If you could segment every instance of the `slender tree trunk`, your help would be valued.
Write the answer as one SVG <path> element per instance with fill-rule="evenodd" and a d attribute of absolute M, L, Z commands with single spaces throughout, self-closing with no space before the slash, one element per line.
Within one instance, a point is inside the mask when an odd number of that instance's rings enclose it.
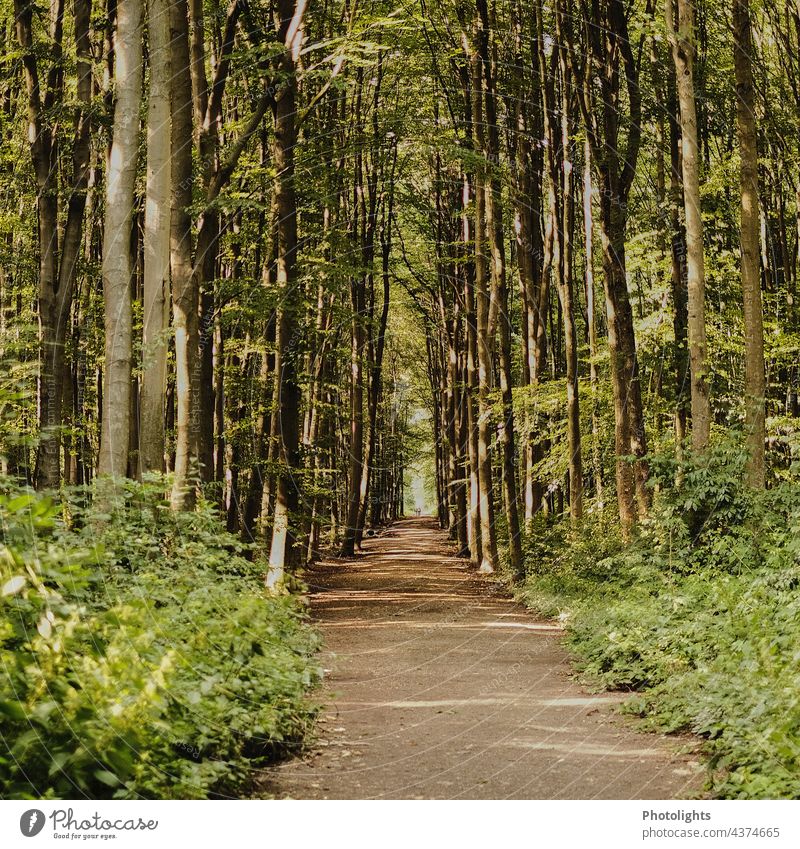
<path fill-rule="evenodd" d="M 465 405 L 468 436 L 467 440 L 469 471 L 469 497 L 468 530 L 470 556 L 472 564 L 477 567 L 481 565 L 482 553 L 480 510 L 478 432 L 476 403 L 477 387 L 477 333 L 475 313 L 474 274 L 474 263 L 464 263 L 464 274 L 465 331 L 466 357 Z M 462 236 L 466 247 L 471 242 L 470 221 L 467 211 L 470 198 L 470 186 L 468 178 L 464 177 L 464 189 L 462 225 Z"/>
<path fill-rule="evenodd" d="M 478 410 L 478 483 L 481 541 L 481 561 L 479 569 L 481 573 L 494 573 L 498 562 L 494 520 L 491 444 L 492 437 L 490 393 L 492 376 L 492 363 L 490 337 L 490 297 L 486 257 L 484 252 L 486 221 L 485 217 L 486 179 L 485 166 L 482 162 L 476 169 L 475 184 L 475 211 L 474 218 L 476 327 Z M 484 152 L 483 99 L 484 81 L 481 55 L 483 51 L 480 43 L 489 37 L 484 28 L 478 24 L 476 36 L 477 46 L 472 58 L 473 79 L 472 98 L 472 113 L 478 151 Z"/>
<path fill-rule="evenodd" d="M 461 350 L 458 360 L 457 369 L 458 381 L 455 400 L 456 408 L 456 431 L 458 451 L 456 472 L 457 480 L 455 495 L 456 499 L 458 518 L 457 538 L 459 543 L 459 551 L 463 557 L 471 557 L 471 546 L 469 526 L 469 434 L 467 406 L 468 402 L 467 389 L 466 360 L 465 352 Z M 462 350 L 466 334 L 466 324 L 462 328 Z"/>
<path fill-rule="evenodd" d="M 298 539 L 300 495 L 300 414 L 301 392 L 298 380 L 299 337 L 302 300 L 296 273 L 297 233 L 297 209 L 294 177 L 297 134 L 296 117 L 297 88 L 296 65 L 302 38 L 302 16 L 305 4 L 300 0 L 295 8 L 290 0 L 276 0 L 275 20 L 279 41 L 285 48 L 278 65 L 284 82 L 276 95 L 273 109 L 274 127 L 274 162 L 277 173 L 275 195 L 278 224 L 277 283 L 281 295 L 276 344 L 279 381 L 277 399 L 281 469 L 277 477 L 275 505 L 267 587 L 273 587 L 282 580 L 286 569 L 297 567 L 301 550 Z"/>
<path fill-rule="evenodd" d="M 199 299 L 197 278 L 192 269 L 192 225 L 189 211 L 192 203 L 192 99 L 188 31 L 188 12 L 186 0 L 171 0 L 170 29 L 171 58 L 171 192 L 170 263 L 173 303 L 173 326 L 175 342 L 175 453 L 172 504 L 174 509 L 192 509 L 195 498 L 195 477 L 197 470 L 199 361 L 198 303 Z"/>
<path fill-rule="evenodd" d="M 131 280 L 133 269 L 131 250 L 131 229 L 138 151 L 139 111 L 142 82 L 142 22 L 143 12 L 141 0 L 120 0 L 118 5 L 115 44 L 115 98 L 113 136 L 108 166 L 103 249 L 103 284 L 105 303 L 105 373 L 101 440 L 98 473 L 117 478 L 124 477 L 127 471 L 130 436 L 130 417 L 132 342 Z"/>
<path fill-rule="evenodd" d="M 578 365 L 578 343 L 575 323 L 574 288 L 572 265 L 572 235 L 574 227 L 574 198 L 572 182 L 572 163 L 569 153 L 570 136 L 568 120 L 569 99 L 566 94 L 562 98 L 562 169 L 563 192 L 561 261 L 562 265 L 560 294 L 565 336 L 569 467 L 569 490 L 570 516 L 573 521 L 579 521 L 583 515 L 583 474 L 579 398 Z"/>
<path fill-rule="evenodd" d="M 598 356 L 593 255 L 594 250 L 593 232 L 591 148 L 587 137 L 584 141 L 583 198 L 583 212 L 585 259 L 585 275 L 587 330 L 589 353 L 589 364 L 592 410 L 592 462 L 595 490 L 598 501 L 603 505 L 603 476 L 600 449 L 600 437 L 598 407 Z"/>
<path fill-rule="evenodd" d="M 360 69 L 357 75 L 354 114 L 357 125 L 356 135 L 358 140 L 355 154 L 350 233 L 353 243 L 353 252 L 360 257 L 363 267 L 352 271 L 350 279 L 351 335 L 350 364 L 350 434 L 347 483 L 346 518 L 340 556 L 353 556 L 357 542 L 362 480 L 364 469 L 364 357 L 368 342 L 365 323 L 368 319 L 366 303 L 366 287 L 370 266 L 368 261 L 371 257 L 367 246 L 370 238 L 364 175 L 365 168 L 363 148 L 365 144 L 362 129 L 364 118 L 362 110 L 363 98 L 363 74 Z"/>
<path fill-rule="evenodd" d="M 169 234 L 171 169 L 170 116 L 170 79 L 171 75 L 170 26 L 170 0 L 148 0 L 148 28 L 150 68 L 147 127 L 147 163 L 144 240 L 143 320 L 142 380 L 140 400 L 140 458 L 143 472 L 164 470 L 165 438 L 165 422 L 170 284 L 169 268 L 170 254 Z"/>
<path fill-rule="evenodd" d="M 752 39 L 749 0 L 733 0 L 734 60 L 736 83 L 737 119 L 741 165 L 740 177 L 741 197 L 741 269 L 744 315 L 745 350 L 745 426 L 749 458 L 747 472 L 750 485 L 758 490 L 765 486 L 765 382 L 763 324 L 759 268 L 759 231 L 758 158 L 755 119 L 755 96 L 752 72 Z"/>
<path fill-rule="evenodd" d="M 633 329 L 633 319 L 627 291 L 625 264 L 624 236 L 617 221 L 618 217 L 613 205 L 601 199 L 601 207 L 607 207 L 601 215 L 604 252 L 604 279 L 608 325 L 608 337 L 611 356 L 611 371 L 615 418 L 616 484 L 621 523 L 628 530 L 637 522 L 635 470 L 628 459 L 633 452 L 634 426 L 630 416 L 634 407 L 641 416 L 641 397 Z M 643 457 L 646 453 L 640 443 L 636 454 Z"/>
<path fill-rule="evenodd" d="M 272 396 L 272 386 L 269 356 L 266 352 L 261 355 L 259 374 L 259 387 L 262 397 L 253 432 L 254 442 L 253 449 L 254 455 L 251 467 L 242 520 L 242 535 L 246 542 L 256 538 L 258 521 L 263 507 L 262 501 L 269 476 L 266 466 L 269 449 Z M 267 344 L 274 343 L 275 323 L 274 317 L 269 320 L 264 334 Z"/>
<path fill-rule="evenodd" d="M 689 382 L 689 364 L 687 338 L 688 308 L 687 299 L 687 281 L 685 232 L 678 212 L 682 206 L 681 150 L 677 112 L 675 69 L 672 62 L 668 76 L 666 105 L 669 121 L 670 167 L 670 206 L 669 217 L 671 236 L 671 283 L 673 306 L 673 329 L 675 341 L 675 411 L 674 422 L 676 445 L 676 456 L 681 457 L 683 444 L 687 431 L 687 412 L 690 405 L 688 396 Z"/>
<path fill-rule="evenodd" d="M 351 282 L 351 303 L 353 312 L 352 323 L 350 400 L 350 434 L 347 513 L 340 556 L 354 556 L 360 504 L 361 481 L 364 458 L 363 395 L 364 382 L 363 375 L 363 359 L 365 343 L 364 315 L 365 311 L 363 280 L 353 278 Z"/>
<path fill-rule="evenodd" d="M 214 412 L 216 404 L 216 378 L 214 364 L 214 340 L 215 308 L 214 281 L 217 275 L 217 255 L 220 232 L 219 216 L 214 209 L 204 211 L 197 241 L 194 273 L 198 278 L 200 311 L 199 322 L 199 393 L 198 472 L 203 483 L 209 483 L 215 479 L 214 454 Z"/>
<path fill-rule="evenodd" d="M 500 328 L 500 364 L 499 373 L 503 416 L 502 429 L 502 479 L 504 502 L 508 532 L 508 552 L 510 568 L 517 575 L 523 571 L 518 499 L 517 494 L 515 432 L 512 387 L 511 317 L 509 313 L 509 298 L 506 268 L 502 197 L 500 179 L 496 172 L 496 164 L 500 157 L 500 148 L 497 113 L 497 98 L 489 53 L 488 32 L 487 37 L 482 39 L 486 127 L 486 150 L 492 173 L 486 184 L 486 217 L 491 258 L 491 282 L 493 297 L 497 303 L 498 321 Z M 485 29 L 489 26 L 486 4 L 479 0 L 479 7 Z"/>
<path fill-rule="evenodd" d="M 673 0 L 666 0 L 666 21 L 675 65 L 680 112 L 682 147 L 682 169 L 685 217 L 688 304 L 688 333 L 691 380 L 692 443 L 695 452 L 704 452 L 708 446 L 711 419 L 705 322 L 705 277 L 703 227 L 700 199 L 698 141 L 693 68 L 694 56 L 694 4 L 686 0 L 677 0 L 678 14 L 678 28 L 675 32 Z"/>
<path fill-rule="evenodd" d="M 454 538 L 458 544 L 458 556 L 469 557 L 469 547 L 467 521 L 467 505 L 465 456 L 466 450 L 465 439 L 466 435 L 465 414 L 463 407 L 462 378 L 459 360 L 459 349 L 463 339 L 463 326 L 458 314 L 454 320 L 454 344 L 449 352 L 448 375 L 450 402 L 448 413 L 448 426 L 450 430 L 451 454 L 451 467 L 450 471 L 452 492 L 451 497 L 454 515 Z M 454 301 L 458 304 L 459 297 L 458 292 L 454 291 Z"/>
<path fill-rule="evenodd" d="M 382 188 L 386 196 L 382 205 L 382 220 L 380 230 L 382 297 L 381 307 L 374 344 L 374 355 L 369 382 L 368 409 L 369 418 L 367 451 L 365 467 L 362 472 L 359 512 L 357 526 L 357 541 L 360 545 L 369 510 L 369 503 L 371 495 L 373 468 L 376 456 L 377 428 L 377 418 L 383 390 L 382 381 L 383 365 L 391 290 L 390 262 L 392 241 L 391 236 L 394 205 L 394 187 L 397 152 L 393 143 L 392 148 L 392 163 L 386 178 L 387 184 Z M 377 98 L 374 109 L 378 109 Z"/>
<path fill-rule="evenodd" d="M 570 119 L 571 83 L 566 46 L 561 46 L 558 52 L 558 67 L 561 86 L 559 110 L 560 116 L 560 139 L 556 121 L 554 87 L 546 82 L 542 87 L 545 94 L 545 123 L 550 141 L 548 148 L 552 194 L 560 190 L 561 204 L 557 203 L 554 196 L 551 203 L 554 231 L 557 235 L 558 261 L 554 260 L 558 281 L 558 291 L 563 319 L 565 348 L 567 396 L 567 428 L 569 459 L 569 498 L 571 519 L 577 523 L 583 516 L 583 476 L 579 400 L 578 367 L 578 348 L 573 300 L 572 249 L 574 218 L 573 164 L 570 153 Z M 556 24 L 559 41 L 563 45 L 562 30 L 564 23 L 559 9 Z M 557 161 L 556 150 L 561 148 L 561 162 Z M 542 59 L 540 74 L 544 69 L 544 59 Z"/>

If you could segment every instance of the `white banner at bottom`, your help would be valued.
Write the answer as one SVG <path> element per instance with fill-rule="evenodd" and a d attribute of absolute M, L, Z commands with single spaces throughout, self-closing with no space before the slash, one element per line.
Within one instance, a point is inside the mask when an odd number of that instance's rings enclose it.
<path fill-rule="evenodd" d="M 800 847 L 800 801 L 693 801 L 671 802 L 612 801 L 229 801 L 0 801 L 0 847 L 27 847 L 90 843 L 156 849 L 267 847 L 310 849 L 429 849 L 516 849 L 522 847 L 583 847 L 618 849 L 629 847 Z"/>

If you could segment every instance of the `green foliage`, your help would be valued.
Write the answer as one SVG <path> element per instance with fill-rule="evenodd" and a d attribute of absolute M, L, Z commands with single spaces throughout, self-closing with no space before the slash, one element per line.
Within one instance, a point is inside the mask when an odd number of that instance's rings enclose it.
<path fill-rule="evenodd" d="M 550 614 L 558 612 L 568 623 L 568 640 L 583 672 L 606 687 L 637 691 L 626 706 L 655 728 L 668 731 L 689 730 L 704 737 L 710 758 L 709 785 L 716 796 L 750 798 L 798 797 L 800 789 L 800 669 L 800 485 L 783 482 L 765 493 L 752 492 L 743 483 L 744 456 L 735 441 L 728 440 L 715 447 L 706 459 L 688 455 L 681 463 L 668 456 L 652 458 L 654 505 L 638 536 L 627 546 L 611 532 L 602 515 L 590 518 L 577 530 L 561 522 L 538 528 L 528 544 L 527 577 L 519 595 L 528 603 Z"/>
<path fill-rule="evenodd" d="M 203 505 L 197 513 L 176 515 L 163 500 L 163 483 L 127 483 L 113 493 L 87 500 L 88 492 L 74 491 L 61 514 L 47 499 L 3 485 L 0 504 L 3 534 L 0 550 L 0 734 L 0 796 L 68 798 L 78 793 L 94 797 L 202 798 L 246 791 L 251 765 L 303 744 L 316 710 L 305 694 L 320 675 L 311 657 L 318 644 L 296 600 L 263 592 L 259 566 L 245 559 L 243 545 L 222 530 L 210 507 Z"/>
<path fill-rule="evenodd" d="M 617 566 L 613 559 L 622 549 L 618 520 L 609 510 L 589 514 L 579 526 L 555 517 L 538 513 L 529 527 L 523 542 L 523 557 L 526 570 L 527 580 L 519 592 L 525 602 L 547 616 L 560 616 L 565 614 L 569 604 L 582 598 L 595 587 L 604 585 L 611 575 L 609 570 Z M 621 580 L 621 575 L 616 574 L 616 581 Z"/>

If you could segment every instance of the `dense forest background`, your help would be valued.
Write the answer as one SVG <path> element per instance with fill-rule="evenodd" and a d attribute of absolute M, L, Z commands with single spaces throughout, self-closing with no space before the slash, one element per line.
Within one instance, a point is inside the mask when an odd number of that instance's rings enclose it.
<path fill-rule="evenodd" d="M 11 756 L 0 761 L 2 793 L 186 795 L 241 792 L 251 761 L 297 748 L 313 721 L 314 638 L 293 591 L 304 567 L 326 554 L 355 555 L 365 534 L 398 518 L 427 462 L 440 523 L 478 571 L 503 575 L 531 605 L 574 622 L 571 640 L 585 668 L 608 684 L 643 691 L 636 708 L 663 729 L 691 728 L 709 740 L 715 793 L 794 796 L 798 791 L 797 541 L 800 519 L 797 283 L 800 253 L 800 6 L 784 0 L 667 0 L 663 7 L 646 0 L 445 0 L 441 3 L 167 0 L 51 0 L 50 4 L 3 0 L 0 80 L 0 507 L 3 523 L 3 736 Z"/>

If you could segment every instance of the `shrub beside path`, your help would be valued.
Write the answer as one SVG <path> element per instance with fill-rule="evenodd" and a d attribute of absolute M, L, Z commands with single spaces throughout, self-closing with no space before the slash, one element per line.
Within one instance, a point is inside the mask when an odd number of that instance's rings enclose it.
<path fill-rule="evenodd" d="M 696 796 L 702 785 L 701 769 L 693 758 L 681 753 L 687 742 L 638 732 L 612 708 L 622 695 L 589 693 L 574 680 L 557 624 L 539 620 L 507 597 L 496 584 L 475 574 L 466 562 L 453 556 L 452 546 L 432 519 L 423 517 L 399 522 L 379 536 L 365 541 L 364 554 L 352 560 L 323 562 L 308 574 L 312 611 L 325 640 L 326 683 L 322 696 L 327 705 L 316 746 L 303 756 L 264 771 L 259 784 L 265 794 L 295 798 L 505 798 L 654 799 Z"/>

